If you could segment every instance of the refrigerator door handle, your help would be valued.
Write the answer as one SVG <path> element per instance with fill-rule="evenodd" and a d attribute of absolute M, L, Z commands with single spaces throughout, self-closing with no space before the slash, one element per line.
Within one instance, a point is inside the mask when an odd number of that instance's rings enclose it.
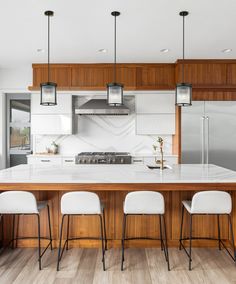
<path fill-rule="evenodd" d="M 209 164 L 209 127 L 210 119 L 208 115 L 206 118 L 207 124 L 207 128 L 206 133 L 207 131 L 206 139 L 207 137 L 206 146 L 206 163 Z"/>
<path fill-rule="evenodd" d="M 205 162 L 205 116 L 202 116 L 201 119 L 201 163 L 204 164 Z"/>

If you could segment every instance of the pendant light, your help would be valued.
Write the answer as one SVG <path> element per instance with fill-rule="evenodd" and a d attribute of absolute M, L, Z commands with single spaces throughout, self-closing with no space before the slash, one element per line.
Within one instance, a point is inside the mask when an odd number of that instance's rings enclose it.
<path fill-rule="evenodd" d="M 48 17 L 48 81 L 40 84 L 41 92 L 41 97 L 40 104 L 46 106 L 52 106 L 57 105 L 57 94 L 56 92 L 57 84 L 53 82 L 50 82 L 50 16 L 51 18 L 54 14 L 54 12 L 52 11 L 45 11 L 44 15 Z"/>
<path fill-rule="evenodd" d="M 189 13 L 186 11 L 182 11 L 178 14 L 182 17 L 183 17 L 183 52 L 182 71 L 182 83 L 177 84 L 176 87 L 176 105 L 179 106 L 190 106 L 192 103 L 192 85 L 188 83 L 184 83 L 184 69 L 185 51 L 185 18 Z"/>
<path fill-rule="evenodd" d="M 113 105 L 118 106 L 123 104 L 123 84 L 117 83 L 116 80 L 116 19 L 120 14 L 121 13 L 117 11 L 113 11 L 111 14 L 114 18 L 114 64 L 113 79 L 113 83 L 111 83 L 107 84 L 107 101 L 109 105 Z"/>

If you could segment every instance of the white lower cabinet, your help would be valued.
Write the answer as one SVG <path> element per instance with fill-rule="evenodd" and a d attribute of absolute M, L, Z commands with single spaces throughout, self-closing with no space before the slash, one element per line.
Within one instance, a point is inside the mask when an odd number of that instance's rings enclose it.
<path fill-rule="evenodd" d="M 72 114 L 51 114 L 53 115 L 47 114 L 32 114 L 31 117 L 31 133 L 34 135 L 68 135 L 72 134 Z"/>
<path fill-rule="evenodd" d="M 68 166 L 76 164 L 75 163 L 75 157 L 63 157 L 62 160 L 62 165 L 64 166 Z"/>
<path fill-rule="evenodd" d="M 38 155 L 29 155 L 27 158 L 27 162 L 28 164 L 37 165 L 41 164 L 48 165 L 60 165 L 67 166 L 74 165 L 75 163 L 75 157 L 73 156 L 56 156 L 58 155 L 52 156 L 48 156 L 46 155 L 41 157 Z"/>
<path fill-rule="evenodd" d="M 38 157 L 28 156 L 27 159 L 28 164 L 36 165 L 40 164 L 51 165 L 61 165 L 61 157 L 46 157 L 48 156 L 42 157 Z"/>

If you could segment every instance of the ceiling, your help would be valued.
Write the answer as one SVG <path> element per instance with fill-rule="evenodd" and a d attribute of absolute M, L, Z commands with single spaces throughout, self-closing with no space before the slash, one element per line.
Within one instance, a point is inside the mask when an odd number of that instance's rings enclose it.
<path fill-rule="evenodd" d="M 53 10 L 55 14 L 51 21 L 51 61 L 57 63 L 90 63 L 113 62 L 113 24 L 114 18 L 110 15 L 110 11 L 117 10 L 121 12 L 121 16 L 117 18 L 117 62 L 173 62 L 182 56 L 182 18 L 177 14 L 182 10 L 187 10 L 191 13 L 186 19 L 186 58 L 236 58 L 236 0 L 230 0 L 109 0 L 42 0 L 38 1 L 30 0 L 1 0 L 0 21 L 1 33 L 0 56 L 0 67 L 11 67 L 29 64 L 47 62 L 47 20 L 44 14 L 44 10 Z M 232 48 L 232 53 L 222 53 L 221 49 Z M 160 49 L 169 48 L 169 53 L 161 53 Z M 107 49 L 107 53 L 97 52 L 103 48 Z M 46 52 L 37 52 L 37 49 L 44 49 Z"/>

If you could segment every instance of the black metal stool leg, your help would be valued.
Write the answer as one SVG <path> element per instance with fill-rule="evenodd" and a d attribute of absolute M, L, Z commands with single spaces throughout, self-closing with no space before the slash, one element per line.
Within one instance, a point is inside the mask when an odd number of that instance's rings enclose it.
<path fill-rule="evenodd" d="M 124 254 L 124 243 L 125 239 L 126 225 L 126 219 L 127 215 L 125 214 L 124 214 L 123 218 L 123 222 L 122 237 L 122 243 L 121 241 L 122 249 L 122 256 L 121 267 L 121 271 L 123 271 Z"/>
<path fill-rule="evenodd" d="M 103 271 L 105 271 L 105 256 L 104 258 L 105 252 L 104 242 L 103 229 L 103 222 L 102 215 L 99 215 L 100 219 L 100 225 L 101 235 L 102 251 L 102 257 L 103 267 Z"/>
<path fill-rule="evenodd" d="M 184 207 L 182 204 L 182 208 L 181 221 L 180 233 L 179 246 L 179 250 L 181 250 L 182 246 L 181 248 L 182 236 L 183 227 L 184 213 Z"/>
<path fill-rule="evenodd" d="M 231 233 L 232 243 L 234 255 L 234 260 L 236 263 L 236 254 L 235 243 L 233 229 L 231 217 L 230 213 L 228 216 L 228 217 L 230 225 L 230 229 Z"/>
<path fill-rule="evenodd" d="M 162 215 L 164 227 L 164 232 L 165 246 L 165 250 L 166 258 L 168 269 L 168 271 L 170 271 L 169 258 L 168 250 L 167 235 L 166 228 L 165 217 L 166 216 Z"/>
<path fill-rule="evenodd" d="M 190 225 L 189 240 L 189 270 L 191 270 L 191 265 L 192 259 L 191 255 L 192 251 L 192 214 L 190 214 Z"/>
<path fill-rule="evenodd" d="M 51 226 L 50 213 L 50 209 L 48 204 L 47 207 L 48 219 L 49 233 L 50 241 L 50 245 L 51 251 L 53 249 L 52 244 L 52 235 Z"/>
<path fill-rule="evenodd" d="M 14 249 L 14 245 L 15 241 L 14 242 L 15 236 L 15 214 L 13 214 L 13 218 L 12 233 L 12 244 L 11 248 Z"/>
<path fill-rule="evenodd" d="M 162 226 L 161 215 L 159 215 L 159 219 L 160 231 L 160 235 L 161 247 L 162 252 L 163 250 L 163 243 L 162 230 Z"/>
<path fill-rule="evenodd" d="M 57 271 L 59 271 L 59 266 L 61 255 L 61 249 L 62 237 L 63 229 L 64 217 L 67 215 L 63 215 L 62 218 L 61 226 L 60 235 L 59 245 L 58 252 L 57 267 Z"/>
<path fill-rule="evenodd" d="M 217 214 L 217 218 L 218 230 L 218 242 L 219 250 L 221 250 L 221 240 L 220 225 L 220 216 L 221 215 Z"/>
<path fill-rule="evenodd" d="M 40 216 L 41 215 L 37 214 L 38 224 L 38 250 L 39 260 L 38 258 L 39 264 L 39 270 L 41 270 L 41 244 L 40 229 Z"/>
<path fill-rule="evenodd" d="M 70 215 L 68 215 L 67 224 L 67 233 L 66 246 L 66 250 L 68 250 L 69 246 L 69 233 L 70 219 Z"/>
<path fill-rule="evenodd" d="M 105 214 L 104 207 L 103 209 L 103 224 L 104 230 L 105 244 L 105 250 L 107 250 L 107 240 L 106 227 Z"/>

